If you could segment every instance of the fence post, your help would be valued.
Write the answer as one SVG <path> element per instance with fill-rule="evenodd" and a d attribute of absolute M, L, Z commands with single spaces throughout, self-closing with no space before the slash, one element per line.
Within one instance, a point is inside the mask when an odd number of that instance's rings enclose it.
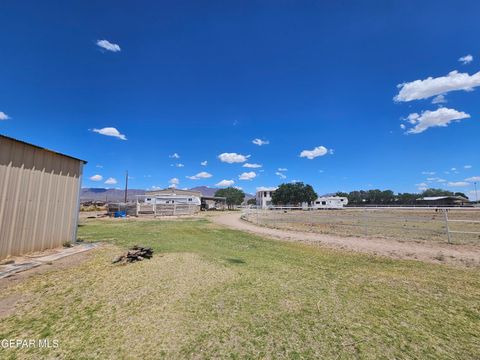
<path fill-rule="evenodd" d="M 368 215 L 367 211 L 368 211 L 366 207 L 364 209 L 364 217 L 363 215 L 364 221 L 364 228 L 365 236 L 368 236 Z"/>
<path fill-rule="evenodd" d="M 448 216 L 448 209 L 443 209 L 445 222 L 447 236 L 448 240 L 448 244 L 451 244 L 451 237 L 449 229 Z"/>

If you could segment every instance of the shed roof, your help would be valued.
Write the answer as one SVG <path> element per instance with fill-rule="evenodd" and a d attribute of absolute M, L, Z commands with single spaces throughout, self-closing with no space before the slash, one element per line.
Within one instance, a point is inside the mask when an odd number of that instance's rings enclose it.
<path fill-rule="evenodd" d="M 3 138 L 17 142 L 30 146 L 52 153 L 62 156 L 63 156 L 76 160 L 83 162 L 85 165 L 87 162 L 88 161 L 81 159 L 68 155 L 58 152 L 30 143 L 11 137 L 0 134 L 0 138 Z"/>
<path fill-rule="evenodd" d="M 432 201 L 449 199 L 460 200 L 468 201 L 469 200 L 461 196 L 438 196 L 436 197 L 425 197 L 417 199 L 418 200 Z"/>

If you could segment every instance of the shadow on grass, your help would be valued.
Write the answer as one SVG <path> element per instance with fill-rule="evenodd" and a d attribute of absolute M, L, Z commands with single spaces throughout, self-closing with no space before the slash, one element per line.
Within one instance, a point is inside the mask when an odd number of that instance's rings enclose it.
<path fill-rule="evenodd" d="M 246 262 L 244 260 L 236 258 L 228 258 L 225 260 L 229 263 L 234 264 L 245 264 Z"/>

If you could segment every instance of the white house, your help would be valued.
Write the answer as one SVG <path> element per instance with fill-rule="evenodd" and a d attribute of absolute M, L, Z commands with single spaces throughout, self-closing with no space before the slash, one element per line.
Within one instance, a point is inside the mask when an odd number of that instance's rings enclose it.
<path fill-rule="evenodd" d="M 147 204 L 177 204 L 196 205 L 201 206 L 201 199 L 196 196 L 172 195 L 156 195 L 148 196 L 148 195 L 144 197 L 144 202 Z"/>
<path fill-rule="evenodd" d="M 315 202 L 312 204 L 312 208 L 315 209 L 325 209 L 338 208 L 342 208 L 348 204 L 348 200 L 346 197 L 332 196 L 324 196 L 326 197 L 321 197 L 317 198 Z"/>
<path fill-rule="evenodd" d="M 258 208 L 266 208 L 272 205 L 272 196 L 273 192 L 277 189 L 273 188 L 265 188 L 257 190 L 256 195 L 256 204 Z"/>

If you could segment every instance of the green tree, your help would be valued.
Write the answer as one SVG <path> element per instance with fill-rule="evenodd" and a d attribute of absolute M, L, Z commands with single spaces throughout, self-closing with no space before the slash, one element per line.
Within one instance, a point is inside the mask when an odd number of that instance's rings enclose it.
<path fill-rule="evenodd" d="M 422 197 L 427 197 L 446 196 L 452 196 L 454 195 L 453 192 L 441 189 L 430 188 L 422 192 Z"/>
<path fill-rule="evenodd" d="M 252 198 L 247 201 L 247 205 L 256 205 L 256 199 L 254 198 Z"/>
<path fill-rule="evenodd" d="M 463 197 L 468 199 L 468 197 L 465 193 L 461 192 L 456 192 L 455 191 L 454 196 L 458 196 Z"/>
<path fill-rule="evenodd" d="M 291 183 L 281 184 L 278 188 L 272 195 L 272 203 L 276 205 L 286 205 L 299 206 L 306 201 L 309 205 L 318 198 L 318 196 L 313 189 L 311 185 L 306 185 L 302 182 L 298 182 L 296 183 Z"/>
<path fill-rule="evenodd" d="M 235 188 L 233 187 L 227 187 L 229 188 L 220 189 L 215 192 L 215 196 L 218 197 L 226 197 L 226 202 L 229 209 L 233 209 L 235 205 L 241 205 L 245 197 L 245 195 L 243 191 Z"/>

